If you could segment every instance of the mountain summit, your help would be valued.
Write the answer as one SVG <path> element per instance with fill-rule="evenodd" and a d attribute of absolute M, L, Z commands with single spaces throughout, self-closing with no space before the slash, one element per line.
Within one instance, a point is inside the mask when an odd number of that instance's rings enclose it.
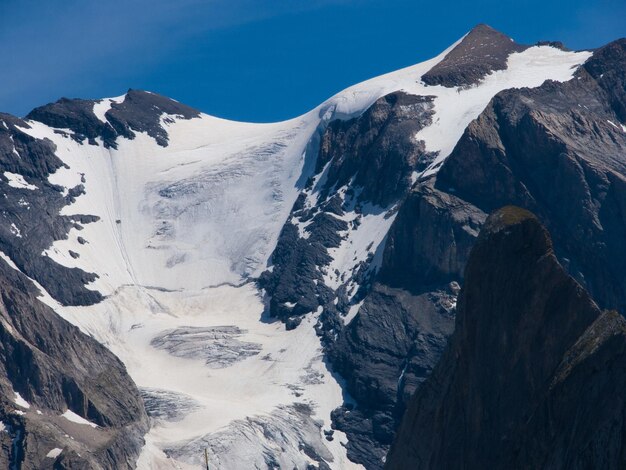
<path fill-rule="evenodd" d="M 511 53 L 524 51 L 528 46 L 519 45 L 511 38 L 485 24 L 480 24 L 475 27 L 435 66 L 422 76 L 422 80 L 429 85 L 442 85 L 448 87 L 452 87 L 476 85 L 489 73 L 507 68 L 507 60 Z"/>

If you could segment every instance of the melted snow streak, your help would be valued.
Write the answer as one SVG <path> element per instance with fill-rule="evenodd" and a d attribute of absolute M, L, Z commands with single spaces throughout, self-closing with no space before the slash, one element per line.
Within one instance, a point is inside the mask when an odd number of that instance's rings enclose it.
<path fill-rule="evenodd" d="M 190 120 L 162 119 L 170 144 L 164 148 L 142 132 L 133 141 L 119 137 L 117 150 L 99 145 L 83 145 L 40 123 L 30 121 L 29 135 L 52 140 L 58 157 L 67 165 L 50 176 L 50 182 L 70 189 L 84 183 L 85 193 L 63 209 L 63 215 L 90 214 L 100 219 L 56 242 L 44 253 L 59 263 L 99 275 L 89 287 L 106 295 L 104 302 L 88 307 L 61 307 L 42 289 L 42 299 L 62 316 L 111 349 L 123 362 L 143 393 L 153 424 L 138 464 L 139 469 L 202 468 L 203 449 L 207 448 L 213 466 L 222 469 L 261 468 L 306 468 L 307 464 L 338 469 L 361 468 L 346 459 L 345 434 L 329 431 L 331 411 L 345 401 L 340 385 L 326 366 L 315 327 L 319 312 L 308 315 L 297 329 L 291 331 L 265 317 L 262 294 L 249 280 L 264 271 L 279 235 L 312 168 L 308 145 L 328 120 L 359 115 L 378 98 L 398 90 L 435 97 L 433 123 L 417 135 L 437 157 L 426 173 L 435 172 L 472 119 L 476 118 L 494 94 L 505 88 L 540 85 L 545 79 L 567 80 L 590 53 L 565 52 L 548 47 L 535 47 L 509 57 L 509 69 L 489 75 L 477 87 L 459 90 L 421 84 L 420 77 L 447 54 L 450 49 L 432 60 L 351 87 L 299 118 L 275 124 L 247 124 L 227 121 L 204 115 Z M 333 260 L 324 271 L 324 281 L 331 289 L 341 286 L 366 264 L 375 266 L 393 217 L 386 209 L 372 207 L 358 214 L 350 211 L 342 216 L 347 227 L 339 246 L 329 252 Z M 23 177 L 3 175 L 26 193 L 38 190 Z M 95 107 L 96 116 L 102 117 L 116 99 L 101 100 Z M 306 222 L 292 219 L 306 238 Z M 357 315 L 358 306 L 346 321 Z"/>

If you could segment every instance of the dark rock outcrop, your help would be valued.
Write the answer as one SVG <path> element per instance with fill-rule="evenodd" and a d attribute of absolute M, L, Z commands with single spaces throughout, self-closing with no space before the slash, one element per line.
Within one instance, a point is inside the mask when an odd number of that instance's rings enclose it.
<path fill-rule="evenodd" d="M 360 308 L 358 314 L 342 332 L 337 341 L 328 347 L 328 356 L 335 370 L 346 379 L 345 385 L 358 407 L 346 406 L 333 411 L 333 426 L 348 434 L 348 457 L 370 469 L 380 468 L 409 398 L 421 382 L 430 372 L 439 358 L 453 329 L 454 321 L 454 290 L 424 293 L 416 295 L 401 289 L 396 289 L 380 284 L 375 284 Z"/>
<path fill-rule="evenodd" d="M 0 467 L 5 468 L 55 468 L 132 469 L 143 445 L 143 437 L 148 428 L 147 418 L 139 392 L 120 361 L 103 346 L 68 323 L 36 298 L 40 294 L 29 279 L 0 259 L 0 419 L 6 432 L 0 432 Z M 72 422 L 61 416 L 67 409 L 92 423 L 98 427 Z M 45 457 L 54 449 L 61 449 L 60 455 Z M 29 406 L 17 399 L 16 392 Z"/>
<path fill-rule="evenodd" d="M 66 216 L 60 215 L 61 209 L 73 202 L 84 190 L 82 184 L 69 189 L 65 195 L 62 188 L 50 183 L 47 177 L 63 166 L 63 162 L 57 157 L 55 145 L 49 140 L 32 137 L 26 131 L 32 127 L 27 122 L 6 114 L 0 114 L 0 189 L 4 197 L 0 197 L 0 250 L 10 257 L 23 272 L 40 283 L 56 300 L 66 305 L 90 305 L 103 299 L 99 292 L 87 289 L 85 285 L 95 280 L 95 275 L 76 268 L 69 268 L 56 263 L 50 257 L 41 255 L 54 241 L 65 238 L 72 227 L 81 228 L 85 224 L 99 219 L 91 215 Z M 21 187 L 10 181 L 9 176 L 22 179 L 31 188 Z"/>
<path fill-rule="evenodd" d="M 165 114 L 165 120 L 174 118 L 191 119 L 201 116 L 199 111 L 168 98 L 149 92 L 131 89 L 126 94 L 122 103 L 113 102 L 104 115 L 106 122 L 101 121 L 92 111 L 97 100 L 87 100 L 62 98 L 56 102 L 34 109 L 25 118 L 41 122 L 51 127 L 73 131 L 72 137 L 81 143 L 86 139 L 90 145 L 97 145 L 96 138 L 101 138 L 105 147 L 117 148 L 116 140 L 119 135 L 129 139 L 134 139 L 137 132 L 145 132 L 156 140 L 158 144 L 165 147 L 168 143 L 168 134 L 161 124 L 161 120 Z"/>
<path fill-rule="evenodd" d="M 321 305 L 325 308 L 327 330 L 335 330 L 336 314 L 344 313 L 349 305 L 344 286 L 336 292 L 325 284 L 324 273 L 332 259 L 327 250 L 339 247 L 347 231 L 358 227 L 359 217 L 347 223 L 343 218 L 347 213 L 366 215 L 386 213 L 409 192 L 414 172 L 426 166 L 432 156 L 425 151 L 423 142 L 414 140 L 415 133 L 430 123 L 433 105 L 431 97 L 420 97 L 397 92 L 379 99 L 360 116 L 346 121 L 336 120 L 330 122 L 321 136 L 314 173 L 292 209 L 290 218 L 283 228 L 271 260 L 272 270 L 261 275 L 260 284 L 268 293 L 270 314 L 286 322 L 289 327 L 297 326 L 301 315 L 314 311 Z M 367 266 L 346 274 L 339 284 L 355 281 L 366 290 L 369 286 Z M 371 246 L 372 257 L 377 249 L 382 247 Z M 338 294 L 340 298 L 336 304 L 332 302 Z"/>
<path fill-rule="evenodd" d="M 432 188 L 430 180 L 415 187 L 400 209 L 397 220 L 390 230 L 385 248 L 383 262 L 378 278 L 379 282 L 417 294 L 423 293 L 431 288 L 462 280 L 465 264 L 474 242 L 485 219 L 485 214 L 477 208 L 453 195 L 438 191 Z"/>
<path fill-rule="evenodd" d="M 549 235 L 535 216 L 524 210 L 509 205 L 489 217 L 472 252 L 466 268 L 465 283 L 460 295 L 455 332 L 440 362 L 412 400 L 387 461 L 386 469 L 523 468 L 624 468 L 626 441 L 622 431 L 626 422 L 626 409 L 621 395 L 626 382 L 626 320 L 613 311 L 601 311 L 586 292 L 558 263 Z"/>
<path fill-rule="evenodd" d="M 470 86 L 479 83 L 485 76 L 494 71 L 506 69 L 507 60 L 511 53 L 524 51 L 528 47 L 516 43 L 509 37 L 485 24 L 480 24 L 475 27 L 462 39 L 460 43 L 447 54 L 444 59 L 422 76 L 422 81 L 428 85 L 442 85 L 448 87 Z"/>
<path fill-rule="evenodd" d="M 337 410 L 333 415 L 335 426 L 349 435 L 347 448 L 349 457 L 371 469 L 380 468 L 409 399 L 437 362 L 453 330 L 456 299 L 466 260 L 485 217 L 481 211 L 451 195 L 434 190 L 427 182 L 416 186 L 404 202 L 387 237 L 382 266 L 373 289 L 365 298 L 357 316 L 339 335 L 336 341 L 328 347 L 328 355 L 334 367 L 346 379 L 346 388 L 358 405 L 355 410 L 345 408 Z"/>
<path fill-rule="evenodd" d="M 337 120 L 330 122 L 323 136 L 316 165 L 316 174 L 321 173 L 328 164 L 325 183 L 321 189 L 321 197 L 325 200 L 332 191 L 348 185 L 361 190 L 358 196 L 359 202 L 368 202 L 378 206 L 385 207 L 396 201 L 409 190 L 412 184 L 412 172 L 426 167 L 428 159 L 422 142 L 417 141 L 412 137 L 421 129 L 430 124 L 433 111 L 433 97 L 409 95 L 403 92 L 396 92 L 379 99 L 359 117 L 347 121 Z"/>

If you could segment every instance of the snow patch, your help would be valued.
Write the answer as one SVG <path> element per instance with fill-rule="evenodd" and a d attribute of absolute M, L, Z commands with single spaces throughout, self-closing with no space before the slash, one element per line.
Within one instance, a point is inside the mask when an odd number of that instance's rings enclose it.
<path fill-rule="evenodd" d="M 416 138 L 425 142 L 427 152 L 438 152 L 438 156 L 421 176 L 434 174 L 449 155 L 471 121 L 477 118 L 493 97 L 501 90 L 526 87 L 531 88 L 541 86 L 547 79 L 562 82 L 572 79 L 577 67 L 586 61 L 593 54 L 589 52 L 569 52 L 548 46 L 535 46 L 518 53 L 512 53 L 508 58 L 506 69 L 493 72 L 485 77 L 478 85 L 467 88 L 448 88 L 441 86 L 429 86 L 426 91 L 419 86 L 410 88 L 410 92 L 417 94 L 435 94 L 433 124 L 417 132 Z"/>
<path fill-rule="evenodd" d="M 11 223 L 10 230 L 12 234 L 19 238 L 22 238 L 21 232 L 17 226 L 16 227 L 15 223 Z"/>
<path fill-rule="evenodd" d="M 358 212 L 349 212 L 340 218 L 348 223 L 348 230 L 342 233 L 342 241 L 339 247 L 329 249 L 328 252 L 333 260 L 324 270 L 324 281 L 326 285 L 336 290 L 351 278 L 363 263 L 368 260 L 372 261 L 377 250 L 383 241 L 396 216 L 392 208 L 387 210 L 370 204 L 365 206 Z M 349 286 L 348 293 L 356 293 L 354 286 Z M 370 264 L 372 270 L 378 267 Z"/>
<path fill-rule="evenodd" d="M 19 406 L 23 408 L 28 409 L 30 408 L 30 404 L 25 400 L 24 400 L 18 392 L 13 392 L 15 393 L 15 397 L 14 402 Z"/>
<path fill-rule="evenodd" d="M 351 305 L 349 309 L 347 314 L 343 318 L 344 325 L 348 326 L 357 315 L 365 300 L 361 300 L 361 301 L 353 305 Z"/>
<path fill-rule="evenodd" d="M 60 448 L 53 448 L 53 449 L 49 451 L 46 455 L 47 458 L 55 459 L 62 453 L 62 449 Z"/>
<path fill-rule="evenodd" d="M 610 120 L 607 120 L 608 123 L 612 126 L 619 130 L 621 130 L 626 133 L 626 126 L 620 123 L 619 126 Z"/>
<path fill-rule="evenodd" d="M 105 116 L 106 112 L 110 110 L 113 103 L 121 104 L 125 100 L 126 94 L 113 98 L 106 98 L 95 102 L 93 108 L 93 112 L 96 117 L 103 123 L 107 123 L 108 121 Z"/>
<path fill-rule="evenodd" d="M 6 171 L 5 170 L 4 175 L 8 180 L 8 185 L 14 188 L 23 189 L 33 190 L 37 190 L 39 188 L 34 185 L 27 182 L 21 174 L 14 173 Z"/>
<path fill-rule="evenodd" d="M 91 426 L 91 427 L 96 428 L 99 426 L 94 423 L 93 423 L 71 411 L 72 410 L 66 410 L 61 416 L 71 422 L 79 424 Z"/>

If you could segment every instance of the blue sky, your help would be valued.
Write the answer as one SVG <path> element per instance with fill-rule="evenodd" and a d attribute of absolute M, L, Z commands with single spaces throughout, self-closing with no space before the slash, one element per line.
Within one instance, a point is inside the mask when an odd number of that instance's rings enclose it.
<path fill-rule="evenodd" d="M 543 39 L 560 40 L 573 49 L 592 48 L 626 35 L 626 0 L 561 1 L 531 0 L 420 1 L 416 0 L 9 0 L 0 0 L 0 59 L 1 63 L 0 110 L 21 116 L 36 106 L 65 97 L 95 98 L 120 95 L 130 88 L 145 89 L 164 94 L 208 113 L 232 119 L 251 121 L 275 121 L 297 116 L 350 84 L 433 57 L 477 23 L 487 23 L 521 42 L 530 44 Z"/>

